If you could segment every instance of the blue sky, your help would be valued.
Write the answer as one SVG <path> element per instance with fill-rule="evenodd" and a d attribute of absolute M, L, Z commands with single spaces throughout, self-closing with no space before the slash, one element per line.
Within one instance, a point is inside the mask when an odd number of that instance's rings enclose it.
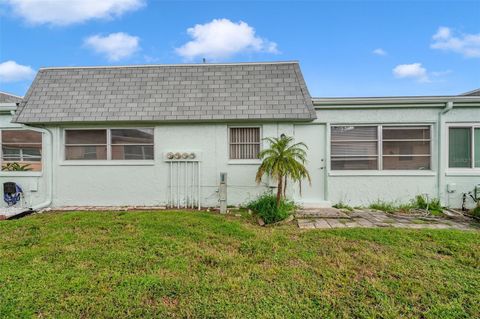
<path fill-rule="evenodd" d="M 208 62 L 229 62 L 287 60 L 299 60 L 312 96 L 448 95 L 461 93 L 480 87 L 480 1 L 293 1 L 222 1 L 211 2 L 197 1 L 96 0 L 38 0 L 34 2 L 26 0 L 0 0 L 0 90 L 22 95 L 26 92 L 36 71 L 43 66 L 120 65 L 129 64 L 151 64 L 201 62 L 204 56 Z"/>

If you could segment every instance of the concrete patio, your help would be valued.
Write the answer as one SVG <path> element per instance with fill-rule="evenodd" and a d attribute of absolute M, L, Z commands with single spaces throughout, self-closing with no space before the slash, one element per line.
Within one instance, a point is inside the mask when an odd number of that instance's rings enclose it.
<path fill-rule="evenodd" d="M 355 210 L 351 212 L 332 208 L 320 208 L 314 209 L 302 210 L 296 213 L 296 218 L 298 223 L 298 227 L 302 229 L 317 229 L 346 228 L 363 227 L 367 228 L 384 227 L 421 229 L 455 229 L 468 230 L 475 229 L 480 230 L 480 225 L 472 219 L 464 216 L 439 217 L 429 216 L 401 215 L 389 214 L 379 211 L 367 210 Z"/>

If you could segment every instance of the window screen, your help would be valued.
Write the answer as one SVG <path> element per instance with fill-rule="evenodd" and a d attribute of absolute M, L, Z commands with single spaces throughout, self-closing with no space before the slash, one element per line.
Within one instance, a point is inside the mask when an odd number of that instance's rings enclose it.
<path fill-rule="evenodd" d="M 154 159 L 154 134 L 152 128 L 147 128 L 145 129 L 112 129 L 111 134 L 112 160 L 150 160 Z"/>
<path fill-rule="evenodd" d="M 65 160 L 107 160 L 107 129 L 89 129 L 87 130 L 65 130 Z"/>
<path fill-rule="evenodd" d="M 378 169 L 378 135 L 376 126 L 332 126 L 331 135 L 331 170 L 374 170 Z"/>
<path fill-rule="evenodd" d="M 2 155 L 2 171 L 13 170 L 12 164 L 18 164 L 24 167 L 23 170 L 32 171 L 42 171 L 42 133 L 30 130 L 3 130 L 1 133 Z"/>
<path fill-rule="evenodd" d="M 396 127 L 384 126 L 382 129 L 382 134 L 383 170 L 430 170 L 430 165 L 431 154 L 430 147 L 430 127 Z"/>

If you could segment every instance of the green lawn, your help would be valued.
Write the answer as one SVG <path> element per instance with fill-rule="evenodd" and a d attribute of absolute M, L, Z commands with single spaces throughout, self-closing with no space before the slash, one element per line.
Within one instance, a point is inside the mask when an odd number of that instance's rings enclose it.
<path fill-rule="evenodd" d="M 69 318 L 122 317 L 268 318 L 480 318 L 480 231 L 374 229 L 300 230 L 292 225 L 261 229 L 244 218 L 226 217 L 210 213 L 185 212 L 71 212 L 67 213 L 48 213 L 0 223 L 0 318 L 40 317 Z"/>

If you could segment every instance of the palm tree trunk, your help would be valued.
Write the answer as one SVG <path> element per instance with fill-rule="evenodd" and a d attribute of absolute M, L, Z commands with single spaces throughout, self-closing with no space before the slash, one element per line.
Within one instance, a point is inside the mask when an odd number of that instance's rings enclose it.
<path fill-rule="evenodd" d="M 279 176 L 278 179 L 277 196 L 276 201 L 277 207 L 279 207 L 282 194 L 283 179 L 282 176 Z"/>
<path fill-rule="evenodd" d="M 283 193 L 283 197 L 286 198 L 287 182 L 287 176 L 285 176 L 284 182 Z"/>

